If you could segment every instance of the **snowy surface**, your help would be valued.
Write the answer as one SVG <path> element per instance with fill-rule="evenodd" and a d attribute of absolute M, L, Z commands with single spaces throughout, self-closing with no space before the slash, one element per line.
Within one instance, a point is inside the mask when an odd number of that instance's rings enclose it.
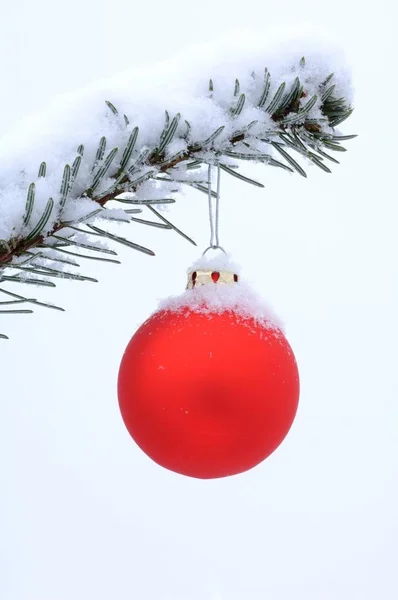
<path fill-rule="evenodd" d="M 271 73 L 270 101 L 283 80 L 289 86 L 299 76 L 308 95 L 307 99 L 318 93 L 318 101 L 307 116 L 315 118 L 321 116 L 319 86 L 331 73 L 335 73 L 336 95 L 345 97 L 350 102 L 352 94 L 349 71 L 342 51 L 320 31 L 307 27 L 299 31 L 292 29 L 265 35 L 244 31 L 219 38 L 216 42 L 196 45 L 166 61 L 142 68 L 135 68 L 57 98 L 36 115 L 23 119 L 20 124 L 0 141 L 0 240 L 29 233 L 40 218 L 50 197 L 56 202 L 44 231 L 50 232 L 58 220 L 72 220 L 83 211 L 74 200 L 91 186 L 95 158 L 100 138 L 106 137 L 105 157 L 115 147 L 118 151 L 108 175 L 116 172 L 129 137 L 135 127 L 139 127 L 137 142 L 126 169 L 134 163 L 144 149 L 157 147 L 165 124 L 165 110 L 172 120 L 179 112 L 181 116 L 175 139 L 167 149 L 166 158 L 186 149 L 188 144 L 203 142 L 220 127 L 225 127 L 214 144 L 219 148 L 224 147 L 233 133 L 256 121 L 251 130 L 253 134 L 272 132 L 277 127 L 266 111 L 257 107 L 264 88 L 264 68 Z M 78 155 L 77 149 L 82 144 L 84 148 L 83 158 L 64 210 L 60 206 L 60 188 L 65 164 L 71 165 Z M 162 198 L 170 193 L 170 183 L 149 182 L 138 188 L 136 198 Z M 33 181 L 36 185 L 35 204 L 29 225 L 23 230 L 23 223 L 28 187 Z M 234 82 L 237 77 L 240 83 L 240 92 L 247 96 L 241 115 L 231 116 L 230 109 L 236 105 L 239 96 L 234 98 Z M 109 189 L 114 181 L 106 176 L 94 193 L 100 193 Z M 200 179 L 203 175 L 181 170 L 182 181 Z M 151 169 L 144 164 L 131 178 L 138 179 Z M 41 161 L 47 162 L 46 177 L 37 178 Z M 94 201 L 85 200 L 85 209 L 89 215 L 97 206 Z M 186 120 L 192 125 L 188 140 L 180 139 L 186 130 Z M 104 101 L 110 101 L 120 113 L 116 116 Z M 209 78 L 213 80 L 214 92 L 209 93 Z M 300 60 L 305 55 L 306 65 L 300 68 Z M 130 122 L 126 128 L 124 114 Z M 173 183 L 173 189 L 182 187 Z"/>
<path fill-rule="evenodd" d="M 187 308 L 191 311 L 206 314 L 218 314 L 227 311 L 232 311 L 239 317 L 243 319 L 253 319 L 259 324 L 266 328 L 272 328 L 284 331 L 282 322 L 273 309 L 257 291 L 240 275 L 239 282 L 232 284 L 209 284 L 190 289 L 179 295 L 171 296 L 160 302 L 159 310 L 170 310 L 176 312 Z M 227 255 L 221 254 L 209 257 L 203 255 L 191 265 L 189 272 L 199 269 L 223 270 L 235 273 L 241 273 L 241 268 Z"/>
<path fill-rule="evenodd" d="M 224 270 L 240 275 L 242 272 L 242 266 L 237 262 L 233 258 L 229 253 L 226 253 L 221 250 L 216 248 L 217 249 L 211 249 L 204 253 L 193 262 L 186 272 L 188 274 L 198 269 Z"/>
<path fill-rule="evenodd" d="M 223 176 L 220 241 L 242 266 L 244 274 L 282 317 L 299 366 L 302 390 L 297 418 L 286 440 L 266 462 L 242 476 L 211 482 L 189 480 L 155 466 L 132 442 L 119 415 L 115 383 L 121 356 L 132 335 L 157 307 L 157 299 L 180 293 L 186 285 L 186 270 L 208 243 L 208 217 L 206 196 L 190 188 L 166 216 L 199 243 L 196 249 L 172 231 L 161 231 L 138 224 L 122 225 L 124 235 L 156 250 L 156 259 L 121 247 L 119 266 L 80 260 L 81 272 L 99 279 L 99 284 L 60 281 L 55 290 L 40 289 L 40 298 L 65 307 L 65 314 L 37 308 L 34 315 L 0 316 L 0 327 L 11 339 L 0 343 L 0 599 L 5 600 L 392 600 L 398 598 L 397 564 L 398 546 L 398 388 L 397 379 L 398 299 L 398 210 L 396 190 L 395 139 L 381 124 L 387 117 L 374 107 L 379 89 L 396 73 L 396 25 L 393 2 L 361 4 L 337 0 L 331 5 L 308 0 L 286 5 L 248 0 L 242 5 L 213 1 L 187 5 L 186 0 L 164 3 L 69 1 L 65 10 L 48 0 L 2 3 L 0 69 L 2 80 L 0 133 L 14 130 L 17 119 L 47 104 L 49 96 L 128 67 L 159 59 L 227 29 L 267 25 L 282 19 L 296 25 L 304 17 L 332 26 L 350 57 L 356 88 L 356 110 L 343 130 L 360 135 L 330 176 L 313 169 L 307 180 L 259 165 L 247 165 L 244 173 L 266 184 L 263 190 Z M 20 284 L 18 292 L 29 295 L 33 288 Z M 152 218 L 148 208 L 142 218 Z M 44 157 L 37 153 L 37 166 Z"/>

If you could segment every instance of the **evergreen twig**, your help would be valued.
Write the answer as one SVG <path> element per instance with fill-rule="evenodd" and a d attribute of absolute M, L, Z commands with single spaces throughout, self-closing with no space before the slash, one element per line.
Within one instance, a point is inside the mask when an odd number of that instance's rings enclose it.
<path fill-rule="evenodd" d="M 25 211 L 20 234 L 7 240 L 0 240 L 0 284 L 9 282 L 48 286 L 55 286 L 48 277 L 62 277 L 80 280 L 96 281 L 73 273 L 62 273 L 62 263 L 73 264 L 72 260 L 53 257 L 61 254 L 116 263 L 117 260 L 79 253 L 81 249 L 116 255 L 114 251 L 102 247 L 91 240 L 91 236 L 120 243 L 153 256 L 151 250 L 93 225 L 93 221 L 106 217 L 108 203 L 115 200 L 124 203 L 146 206 L 159 221 L 152 221 L 131 217 L 131 213 L 142 211 L 135 209 L 125 210 L 126 220 L 158 228 L 174 230 L 191 243 L 195 242 L 158 212 L 152 205 L 175 202 L 173 198 L 143 200 L 135 195 L 145 181 L 162 179 L 169 182 L 184 183 L 200 191 L 207 192 L 205 180 L 184 179 L 184 172 L 199 169 L 214 158 L 220 162 L 223 171 L 243 181 L 261 187 L 265 186 L 232 169 L 222 157 L 229 157 L 260 162 L 306 176 L 304 169 L 291 155 L 292 150 L 326 172 L 331 172 L 325 161 L 338 162 L 329 152 L 344 152 L 341 142 L 357 136 L 336 134 L 333 129 L 348 118 L 353 110 L 346 100 L 335 96 L 336 85 L 332 82 L 333 74 L 319 84 L 319 94 L 308 97 L 299 75 L 290 86 L 282 82 L 274 94 L 270 94 L 271 75 L 266 68 L 263 89 L 258 101 L 258 110 L 265 111 L 275 124 L 270 130 L 253 133 L 259 121 L 252 121 L 227 138 L 224 133 L 225 126 L 221 126 L 204 141 L 192 140 L 192 126 L 179 113 L 172 117 L 165 110 L 165 124 L 156 147 L 139 149 L 139 128 L 133 127 L 125 147 L 108 150 L 105 136 L 100 139 L 91 172 L 91 186 L 78 196 L 73 197 L 73 188 L 84 154 L 83 143 L 77 150 L 77 156 L 72 165 L 65 165 L 59 193 L 60 201 L 57 206 L 50 197 L 44 211 L 34 226 L 29 227 L 35 205 L 36 187 L 33 181 L 28 187 Z M 62 215 L 69 199 L 89 198 L 97 203 L 98 209 L 72 221 L 62 221 Z M 242 119 L 246 103 L 246 94 L 241 92 L 240 82 L 236 79 L 231 91 L 230 117 Z M 13 298 L 0 304 L 18 304 L 26 302 L 62 310 L 57 307 L 0 288 L 1 292 Z M 166 153 L 170 144 L 175 138 L 186 142 L 186 149 L 170 156 Z M 42 161 L 38 174 L 39 179 L 46 177 L 48 170 L 46 163 Z M 116 119 L 120 117 L 118 110 L 110 101 L 106 101 L 107 106 Z M 0 309 L 0 313 L 33 312 L 27 309 Z M 317 101 L 322 116 L 314 118 L 311 112 Z M 209 99 L 214 102 L 214 83 L 209 79 Z M 102 187 L 105 177 L 113 182 L 104 192 Z M 83 232 L 76 227 L 80 222 L 89 227 Z M 130 125 L 127 116 L 122 117 L 125 128 Z M 280 161 L 265 151 L 276 151 Z M 304 57 L 300 62 L 300 70 L 305 69 Z M 40 247 L 40 255 L 31 251 Z M 24 272 L 32 273 L 33 277 L 27 277 Z M 58 261 L 59 269 L 53 267 Z M 264 151 L 258 150 L 261 143 Z M 41 263 L 32 263 L 39 258 Z M 48 223 L 53 223 L 48 231 Z M 3 333 L 0 338 L 8 338 Z M 71 247 L 79 252 L 70 251 Z"/>

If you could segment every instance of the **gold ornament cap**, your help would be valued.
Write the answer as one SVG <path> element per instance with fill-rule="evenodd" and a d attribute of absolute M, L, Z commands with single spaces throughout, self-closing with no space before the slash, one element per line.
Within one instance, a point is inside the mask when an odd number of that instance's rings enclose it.
<path fill-rule="evenodd" d="M 188 271 L 188 279 L 186 289 L 189 290 L 206 285 L 232 285 L 238 283 L 239 279 L 238 274 L 228 270 L 218 270 L 214 269 L 196 268 L 198 269 Z"/>

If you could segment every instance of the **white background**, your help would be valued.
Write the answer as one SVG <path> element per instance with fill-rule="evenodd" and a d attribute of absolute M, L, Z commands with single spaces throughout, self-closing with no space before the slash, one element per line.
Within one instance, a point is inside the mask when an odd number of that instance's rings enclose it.
<path fill-rule="evenodd" d="M 222 241 L 283 319 L 300 367 L 302 386 L 300 410 L 292 430 L 282 446 L 261 466 L 239 477 L 205 482 L 184 478 L 155 466 L 130 440 L 119 415 L 116 394 L 117 369 L 125 346 L 136 328 L 156 306 L 157 299 L 184 289 L 186 268 L 208 241 L 205 195 L 189 191 L 172 209 L 169 217 L 198 240 L 198 250 L 174 234 L 131 225 L 129 237 L 155 249 L 156 259 L 121 248 L 122 266 L 104 266 L 87 261 L 81 272 L 100 278 L 100 284 L 61 282 L 55 291 L 39 290 L 41 297 L 67 308 L 64 314 L 39 309 L 31 316 L 1 316 L 0 329 L 12 338 L 0 343 L 0 599 L 5 600 L 394 600 L 398 597 L 397 436 L 398 431 L 397 386 L 398 215 L 396 191 L 396 78 L 393 3 L 388 0 L 365 4 L 352 1 L 271 3 L 263 1 L 146 2 L 70 0 L 65 4 L 45 0 L 0 2 L 0 136 L 55 95 L 129 67 L 164 58 L 188 45 L 240 26 L 261 28 L 271 24 L 311 20 L 330 27 L 346 50 L 354 72 L 357 111 L 344 126 L 344 132 L 361 134 L 329 175 L 310 167 L 307 180 L 255 165 L 244 169 L 267 185 L 261 190 L 224 177 L 222 212 Z"/>

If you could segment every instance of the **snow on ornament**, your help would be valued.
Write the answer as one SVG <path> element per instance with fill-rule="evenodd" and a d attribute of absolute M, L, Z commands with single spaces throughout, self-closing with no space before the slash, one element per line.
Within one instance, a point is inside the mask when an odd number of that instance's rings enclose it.
<path fill-rule="evenodd" d="M 136 332 L 129 343 L 122 358 L 118 380 L 119 405 L 124 422 L 131 436 L 142 450 L 159 465 L 183 475 L 204 479 L 225 477 L 241 473 L 258 465 L 278 447 L 288 433 L 296 414 L 299 396 L 299 376 L 296 361 L 281 324 L 269 308 L 240 277 L 237 271 L 229 266 L 226 258 L 209 261 L 204 258 L 189 270 L 187 290 L 182 295 L 164 301 L 158 310 Z"/>

